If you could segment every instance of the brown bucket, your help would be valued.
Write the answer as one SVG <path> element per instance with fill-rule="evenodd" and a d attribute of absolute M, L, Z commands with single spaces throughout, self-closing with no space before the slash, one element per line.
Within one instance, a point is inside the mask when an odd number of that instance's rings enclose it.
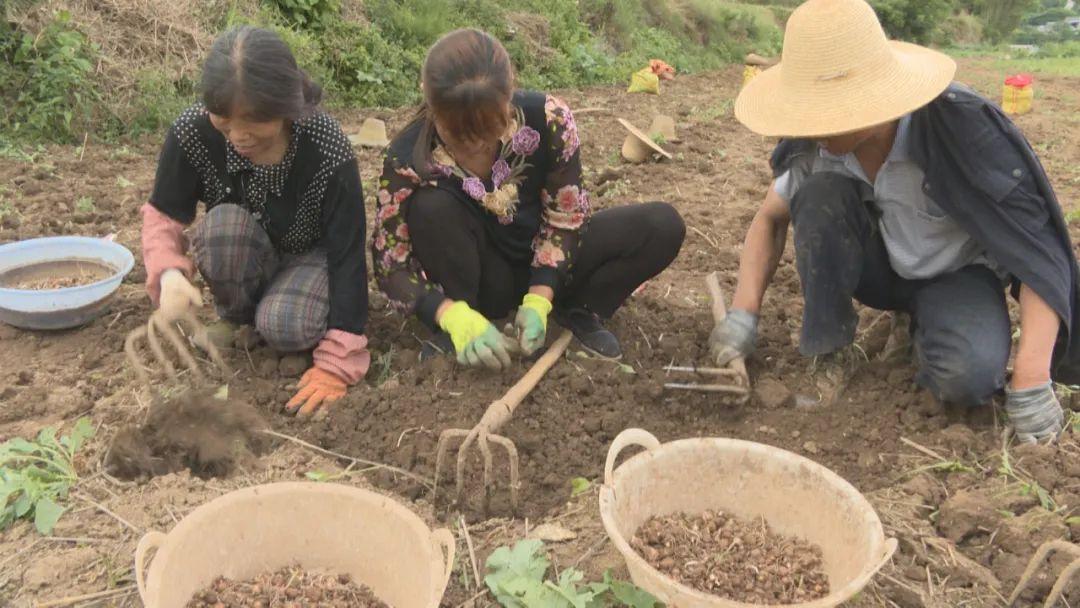
<path fill-rule="evenodd" d="M 661 445 L 653 435 L 641 429 L 628 429 L 615 438 L 609 450 L 605 470 L 605 482 L 600 493 L 600 514 L 607 533 L 625 559 L 633 581 L 669 606 L 680 608 L 748 608 L 754 605 L 721 598 L 687 587 L 653 568 L 627 542 L 648 518 L 678 513 L 698 514 L 710 509 L 723 511 L 745 519 L 764 518 L 777 533 L 804 539 L 821 547 L 832 593 L 815 601 L 786 605 L 802 608 L 829 608 L 839 605 L 859 592 L 891 557 L 897 547 L 897 539 L 886 539 L 878 516 L 865 498 L 850 484 L 830 470 L 801 456 L 763 444 L 724 438 L 701 438 L 681 440 Z M 647 448 L 612 471 L 618 454 L 630 444 Z"/>
<path fill-rule="evenodd" d="M 183 608 L 195 593 L 211 584 L 219 575 L 240 581 L 295 564 L 309 570 L 350 575 L 352 579 L 369 587 L 377 597 L 394 608 L 434 608 L 439 605 L 449 579 L 455 555 L 455 539 L 447 529 L 431 531 L 417 515 L 404 506 L 385 496 L 353 487 L 328 483 L 285 482 L 251 487 L 226 494 L 198 508 L 182 519 L 168 535 L 150 531 L 140 540 L 135 555 L 136 579 L 141 599 L 148 608 Z M 144 570 L 148 551 L 157 549 L 148 572 Z"/>

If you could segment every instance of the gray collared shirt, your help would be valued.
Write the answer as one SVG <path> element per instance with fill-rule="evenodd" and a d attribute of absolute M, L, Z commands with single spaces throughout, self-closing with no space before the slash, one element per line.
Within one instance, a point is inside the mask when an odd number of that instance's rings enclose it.
<path fill-rule="evenodd" d="M 855 155 L 851 153 L 842 156 L 834 155 L 819 146 L 818 154 L 804 156 L 776 180 L 774 187 L 781 198 L 789 203 L 805 179 L 814 173 L 828 170 L 873 186 L 876 206 L 880 214 L 879 225 L 892 267 L 899 276 L 908 279 L 928 279 L 974 264 L 984 264 L 994 267 L 977 241 L 942 210 L 923 190 L 924 172 L 911 158 L 909 152 L 909 133 L 911 118 L 909 114 L 900 119 L 893 146 L 874 182 L 870 181 Z"/>

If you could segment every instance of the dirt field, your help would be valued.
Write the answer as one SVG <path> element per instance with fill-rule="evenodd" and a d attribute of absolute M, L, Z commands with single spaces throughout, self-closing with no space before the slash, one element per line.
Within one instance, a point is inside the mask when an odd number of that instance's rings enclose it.
<path fill-rule="evenodd" d="M 857 377 L 842 403 L 823 411 L 793 407 L 809 370 L 796 348 L 802 304 L 790 246 L 763 308 L 761 346 L 748 365 L 758 391 L 747 406 L 726 407 L 710 396 L 665 391 L 663 365 L 707 364 L 706 339 L 712 324 L 702 277 L 718 269 L 730 298 L 743 234 L 770 181 L 767 157 L 773 143 L 743 130 L 730 113 L 742 72 L 736 67 L 722 73 L 678 78 L 654 98 L 607 88 L 561 93 L 578 112 L 588 184 L 599 207 L 661 199 L 677 205 L 689 228 L 685 245 L 673 267 L 650 283 L 619 312 L 612 325 L 626 350 L 625 367 L 571 353 L 555 367 L 502 431 L 521 451 L 522 509 L 511 519 L 504 483 L 493 493 L 490 517 L 480 512 L 479 461 L 471 463 L 467 500 L 461 509 L 449 509 L 446 490 L 434 504 L 424 485 L 384 468 L 338 478 L 339 482 L 374 486 L 408 501 L 432 523 L 453 528 L 461 557 L 443 605 L 456 606 L 480 594 L 464 537 L 467 529 L 480 567 L 492 549 L 527 535 L 542 521 L 558 523 L 577 537 L 549 546 L 559 568 L 574 565 L 595 576 L 608 568 L 626 574 L 597 517 L 596 490 L 609 441 L 627 426 L 647 429 L 663 441 L 694 436 L 723 436 L 753 440 L 798 452 L 835 470 L 868 495 L 901 548 L 891 564 L 853 604 L 860 606 L 1000 606 L 1039 543 L 1051 538 L 1080 539 L 1080 443 L 1074 432 L 1057 447 L 1009 448 L 1010 475 L 1002 475 L 1001 430 L 992 417 L 944 411 L 912 383 L 914 371 L 906 357 L 872 363 Z M 138 484 L 114 480 L 100 467 L 109 441 L 124 425 L 144 418 L 152 400 L 124 363 L 123 340 L 150 312 L 139 265 L 118 292 L 110 313 L 78 331 L 31 334 L 0 325 L 0 437 L 29 436 L 45 425 L 66 425 L 87 414 L 99 429 L 82 462 L 86 473 L 52 538 L 42 538 L 25 521 L 0 534 L 0 606 L 19 606 L 113 589 L 112 597 L 68 605 L 138 606 L 131 563 L 135 544 L 145 530 L 169 530 L 181 516 L 223 491 L 272 480 L 302 479 L 307 472 L 340 472 L 345 464 L 283 439 L 268 455 L 227 479 L 206 481 L 181 472 Z M 374 352 L 370 382 L 382 384 L 354 389 L 326 418 L 299 423 L 278 411 L 306 363 L 259 346 L 227 354 L 237 373 L 229 396 L 256 404 L 277 431 L 337 452 L 406 469 L 426 479 L 433 476 L 437 435 L 446 428 L 467 428 L 523 373 L 524 365 L 502 375 L 458 368 L 446 360 L 417 363 L 422 327 L 393 314 L 374 290 L 369 335 Z M 150 193 L 158 141 L 126 147 L 53 148 L 33 159 L 0 162 L 0 193 L 19 213 L 4 218 L 0 242 L 55 234 L 114 235 L 139 257 L 139 207 Z M 1035 112 L 1017 120 L 1040 154 L 1067 212 L 1080 195 L 1080 78 L 1039 77 Z M 682 142 L 667 144 L 676 160 L 641 166 L 622 165 L 617 154 L 624 135 L 614 119 L 623 116 L 644 129 L 657 111 L 676 117 Z M 1003 75 L 967 59 L 959 78 L 994 96 Z M 393 130 L 406 124 L 408 111 L 342 115 L 346 130 L 354 132 L 368 114 L 384 118 Z M 378 154 L 359 152 L 370 214 Z M 592 479 L 593 489 L 571 499 L 570 479 Z M 1043 577 L 1031 598 L 1042 598 L 1053 578 Z M 885 338 L 870 331 L 867 342 L 880 348 Z M 1080 586 L 1074 585 L 1069 601 L 1080 604 Z M 453 488 L 453 478 L 443 477 L 440 488 Z"/>

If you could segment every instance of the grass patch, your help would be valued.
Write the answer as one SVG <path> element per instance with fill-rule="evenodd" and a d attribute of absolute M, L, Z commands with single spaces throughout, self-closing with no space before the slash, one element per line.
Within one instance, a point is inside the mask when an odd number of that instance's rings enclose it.
<path fill-rule="evenodd" d="M 232 26 L 244 24 L 273 28 L 293 50 L 299 63 L 326 91 L 327 107 L 395 107 L 412 105 L 420 100 L 419 73 L 427 48 L 443 33 L 463 26 L 486 30 L 504 42 L 517 70 L 521 87 L 544 90 L 624 83 L 651 59 L 663 59 L 682 73 L 716 69 L 738 60 L 748 51 L 774 55 L 781 48 L 781 24 L 790 9 L 786 1 L 775 7 L 753 2 L 720 2 L 716 0 L 365 0 L 362 4 L 337 0 L 212 0 L 183 14 L 173 31 L 205 33 L 201 54 L 210 37 Z M 173 40 L 165 43 L 138 29 L 114 31 L 100 25 L 94 7 L 81 7 L 75 18 L 65 12 L 46 17 L 43 3 L 24 3 L 19 18 L 0 22 L 0 53 L 7 61 L 0 68 L 0 130 L 8 144 L 44 141 L 78 143 L 88 131 L 93 138 L 116 141 L 160 131 L 197 98 L 198 68 L 204 58 L 192 54 L 192 47 Z M 130 39 L 130 44 L 114 45 L 116 36 Z M 101 70 L 100 65 L 134 69 Z"/>

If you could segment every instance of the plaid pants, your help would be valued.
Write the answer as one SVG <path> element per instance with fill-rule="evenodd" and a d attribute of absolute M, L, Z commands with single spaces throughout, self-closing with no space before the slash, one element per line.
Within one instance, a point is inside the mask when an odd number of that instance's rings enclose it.
<path fill-rule="evenodd" d="M 257 330 L 273 349 L 283 352 L 310 350 L 322 339 L 326 331 L 329 311 L 328 276 L 326 251 L 319 249 L 296 255 L 278 253 L 264 230 L 250 213 L 237 205 L 222 204 L 213 207 L 193 230 L 192 247 L 197 268 L 213 294 L 217 313 L 224 320 L 239 324 L 254 324 Z"/>

